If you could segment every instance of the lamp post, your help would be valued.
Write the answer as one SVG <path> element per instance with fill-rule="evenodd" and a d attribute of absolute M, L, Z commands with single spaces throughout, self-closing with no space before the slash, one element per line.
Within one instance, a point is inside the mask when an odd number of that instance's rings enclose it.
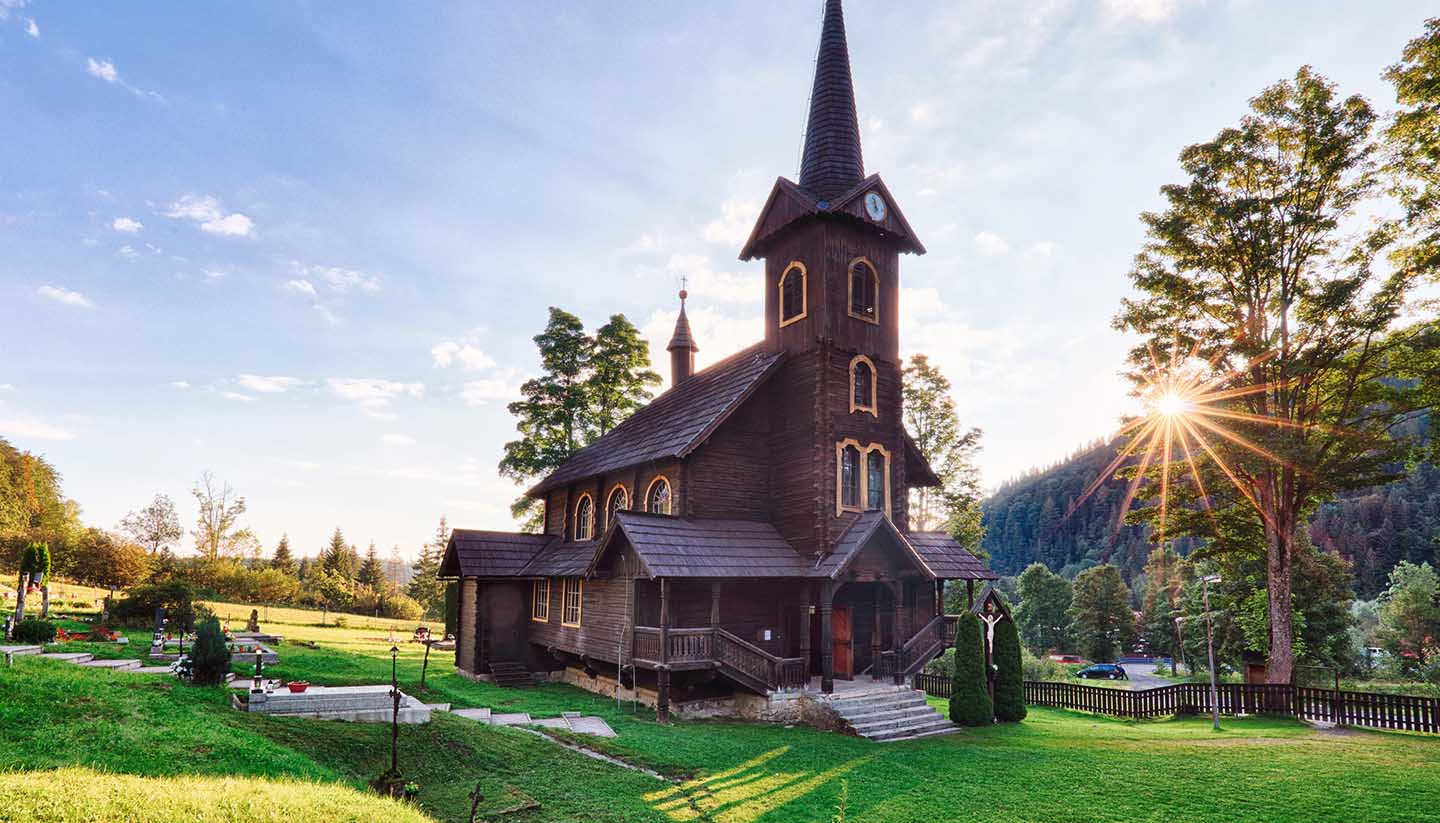
<path fill-rule="evenodd" d="M 1219 721 L 1217 676 L 1214 652 L 1212 616 L 1208 596 L 1208 586 L 1212 583 L 1218 583 L 1222 580 L 1219 575 L 1208 575 L 1201 578 L 1206 624 L 1207 649 L 1210 672 L 1212 715 L 1212 726 L 1215 731 L 1219 731 L 1220 727 Z"/>

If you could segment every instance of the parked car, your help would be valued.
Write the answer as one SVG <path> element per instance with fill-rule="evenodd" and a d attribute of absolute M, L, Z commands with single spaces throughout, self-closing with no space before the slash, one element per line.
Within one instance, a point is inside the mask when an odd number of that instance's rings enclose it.
<path fill-rule="evenodd" d="M 1084 660 L 1081 656 L 1073 654 L 1052 654 L 1048 656 L 1053 661 L 1066 664 L 1088 664 L 1088 661 Z"/>
<path fill-rule="evenodd" d="M 1076 671 L 1075 676 L 1084 679 L 1129 680 L 1128 675 L 1121 664 L 1095 664 Z"/>

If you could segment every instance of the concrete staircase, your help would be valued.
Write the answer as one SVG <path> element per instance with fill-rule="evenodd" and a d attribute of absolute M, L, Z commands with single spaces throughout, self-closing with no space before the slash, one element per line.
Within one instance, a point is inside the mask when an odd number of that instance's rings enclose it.
<path fill-rule="evenodd" d="M 534 679 L 528 669 L 520 662 L 497 660 L 490 663 L 490 671 L 496 685 L 507 688 L 526 687 L 534 684 Z"/>
<path fill-rule="evenodd" d="M 845 727 L 856 735 L 879 742 L 895 742 L 954 733 L 961 730 L 927 704 L 925 692 L 902 686 L 878 686 L 873 689 L 830 695 L 825 702 L 841 719 Z"/>

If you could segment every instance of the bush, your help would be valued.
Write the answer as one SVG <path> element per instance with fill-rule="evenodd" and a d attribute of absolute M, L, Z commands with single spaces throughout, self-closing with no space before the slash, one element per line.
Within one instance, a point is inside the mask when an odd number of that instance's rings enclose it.
<path fill-rule="evenodd" d="M 57 633 L 56 626 L 51 622 L 34 618 L 27 618 L 16 625 L 14 629 L 14 637 L 17 642 L 28 645 L 39 645 L 53 642 Z"/>
<path fill-rule="evenodd" d="M 155 608 L 165 608 L 172 631 L 192 627 L 204 610 L 197 608 L 194 602 L 195 590 L 188 584 L 176 581 L 164 583 L 138 586 L 131 589 L 112 609 L 112 618 L 123 625 L 137 627 L 152 628 Z"/>
<path fill-rule="evenodd" d="M 1037 657 L 1022 647 L 1021 654 L 1023 680 L 1036 681 L 1064 681 L 1070 678 L 1070 670 L 1064 665 L 1047 657 Z"/>
<path fill-rule="evenodd" d="M 994 717 L 992 704 L 987 689 L 980 619 L 972 613 L 966 612 L 960 616 L 956 628 L 955 651 L 955 671 L 952 694 L 949 705 L 951 721 L 961 725 L 972 726 L 991 725 Z"/>
<path fill-rule="evenodd" d="M 201 620 L 197 630 L 195 642 L 189 654 L 190 662 L 191 682 L 198 685 L 213 685 L 222 682 L 226 673 L 230 670 L 231 653 L 227 645 L 223 631 L 217 618 L 212 615 Z"/>
<path fill-rule="evenodd" d="M 994 636 L 993 663 L 997 666 L 994 688 L 994 712 L 998 721 L 1018 721 L 1023 719 L 1027 714 L 1023 684 L 1024 674 L 1018 629 L 1013 621 L 1004 620 L 995 625 Z"/>

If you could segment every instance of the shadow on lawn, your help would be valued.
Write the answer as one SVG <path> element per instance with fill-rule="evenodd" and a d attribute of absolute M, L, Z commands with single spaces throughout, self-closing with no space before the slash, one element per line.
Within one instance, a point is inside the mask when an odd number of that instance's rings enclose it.
<path fill-rule="evenodd" d="M 757 820 L 776 807 L 800 799 L 868 762 L 871 758 L 856 758 L 821 772 L 767 771 L 766 763 L 790 751 L 790 746 L 781 746 L 736 766 L 699 779 L 687 781 L 670 788 L 648 794 L 644 798 L 656 810 L 675 822 L 702 819 L 741 823 Z"/>

